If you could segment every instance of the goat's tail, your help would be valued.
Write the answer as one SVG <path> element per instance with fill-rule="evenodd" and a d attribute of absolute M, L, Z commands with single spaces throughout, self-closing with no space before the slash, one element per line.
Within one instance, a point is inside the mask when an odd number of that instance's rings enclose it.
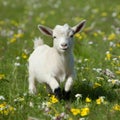
<path fill-rule="evenodd" d="M 34 49 L 35 49 L 39 46 L 40 46 L 44 44 L 43 40 L 39 37 L 40 38 L 35 38 L 34 41 Z"/>

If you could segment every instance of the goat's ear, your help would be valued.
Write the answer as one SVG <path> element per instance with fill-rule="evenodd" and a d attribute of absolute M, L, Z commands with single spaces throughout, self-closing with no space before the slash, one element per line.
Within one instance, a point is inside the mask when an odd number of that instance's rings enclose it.
<path fill-rule="evenodd" d="M 77 26 L 72 27 L 72 28 L 74 32 L 74 34 L 78 33 L 79 32 L 84 28 L 86 21 L 87 20 L 83 20 L 83 21 L 76 25 Z"/>
<path fill-rule="evenodd" d="M 38 25 L 38 27 L 41 32 L 42 33 L 46 35 L 52 36 L 53 34 L 53 30 L 50 28 L 42 25 Z"/>

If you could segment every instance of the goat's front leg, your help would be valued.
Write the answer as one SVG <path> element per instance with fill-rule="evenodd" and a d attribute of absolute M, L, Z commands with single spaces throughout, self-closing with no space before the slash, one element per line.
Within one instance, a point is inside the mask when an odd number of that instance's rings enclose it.
<path fill-rule="evenodd" d="M 29 76 L 29 80 L 28 78 L 29 82 L 29 93 L 32 94 L 36 94 L 36 92 L 35 79 L 34 77 L 31 73 Z"/>
<path fill-rule="evenodd" d="M 64 99 L 69 99 L 71 91 L 70 91 L 73 84 L 73 77 L 71 75 L 69 78 L 68 76 L 67 82 L 66 80 L 65 87 L 63 92 L 64 96 Z"/>
<path fill-rule="evenodd" d="M 58 82 L 54 77 L 50 77 L 48 82 L 47 83 L 50 87 L 52 91 L 58 99 L 61 99 L 61 90 Z"/>

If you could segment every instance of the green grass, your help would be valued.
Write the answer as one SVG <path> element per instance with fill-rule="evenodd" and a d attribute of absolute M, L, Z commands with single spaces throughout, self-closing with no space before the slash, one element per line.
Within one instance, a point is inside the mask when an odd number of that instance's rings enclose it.
<path fill-rule="evenodd" d="M 21 1 L 15 0 L 1 0 L 0 3 L 0 68 L 0 120 L 26 120 L 30 118 L 28 117 L 33 117 L 39 120 L 49 120 L 53 119 L 58 120 L 78 120 L 82 118 L 90 120 L 120 120 L 120 1 L 118 0 L 113 1 L 107 0 L 103 0 L 99 1 L 95 0 L 91 0 L 87 1 L 83 0 L 70 0 L 72 1 L 64 0 L 47 0 L 49 1 L 41 0 L 28 0 L 30 1 L 22 0 Z M 33 39 L 40 36 L 44 39 L 46 44 L 52 46 L 52 42 L 51 38 L 45 36 L 40 33 L 37 27 L 38 24 L 43 24 L 49 26 L 53 28 L 56 24 L 62 24 L 67 23 L 73 26 L 85 18 L 88 21 L 84 29 L 80 34 L 79 37 L 75 36 L 74 54 L 75 58 L 76 79 L 73 87 L 71 97 L 69 101 L 64 101 L 64 100 L 54 103 L 53 104 L 45 89 L 44 85 L 37 84 L 38 95 L 33 96 L 28 95 L 28 81 L 27 60 L 30 54 L 33 50 Z M 78 109 L 82 111 L 81 109 L 86 107 L 89 108 L 89 113 L 85 113 L 88 115 L 82 116 L 81 112 L 74 116 L 71 110 L 73 108 Z M 86 102 L 86 97 L 90 98 L 92 102 L 88 103 Z M 78 98 L 74 96 L 81 93 L 82 97 Z M 108 75 L 108 71 L 105 70 L 108 69 L 113 72 Z M 96 100 L 102 100 L 98 106 Z M 32 102 L 34 106 L 30 107 L 30 102 Z M 98 99 L 102 96 L 104 96 L 103 99 Z M 108 50 L 110 54 L 106 54 Z M 51 102 L 50 106 L 47 102 Z M 116 109 L 114 105 L 118 105 Z M 101 69 L 101 72 L 97 71 Z M 115 75 L 112 77 L 112 73 Z M 6 99 L 2 99 L 3 96 Z"/>

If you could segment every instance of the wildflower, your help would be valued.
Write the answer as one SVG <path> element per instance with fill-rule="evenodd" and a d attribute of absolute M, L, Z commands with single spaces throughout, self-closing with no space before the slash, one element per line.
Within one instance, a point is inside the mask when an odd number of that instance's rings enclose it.
<path fill-rule="evenodd" d="M 83 116 L 84 116 L 88 115 L 90 111 L 88 107 L 84 107 L 86 108 L 82 108 L 81 111 L 80 115 Z"/>
<path fill-rule="evenodd" d="M 58 100 L 53 94 L 50 98 L 51 103 L 53 103 L 53 104 L 58 102 Z"/>
<path fill-rule="evenodd" d="M 99 80 L 104 80 L 104 78 L 102 77 L 95 77 Z"/>
<path fill-rule="evenodd" d="M 111 47 L 115 47 L 117 45 L 113 42 L 110 42 L 109 45 Z"/>
<path fill-rule="evenodd" d="M 89 41 L 88 44 L 90 45 L 94 44 L 93 41 Z"/>
<path fill-rule="evenodd" d="M 104 98 L 106 97 L 102 96 L 100 97 L 96 100 L 96 104 L 101 105 L 99 104 L 104 103 Z"/>
<path fill-rule="evenodd" d="M 109 79 L 108 82 L 112 83 L 114 85 L 120 85 L 120 81 L 116 79 Z"/>
<path fill-rule="evenodd" d="M 22 57 L 23 59 L 27 59 L 28 57 L 26 53 L 22 53 Z"/>
<path fill-rule="evenodd" d="M 17 27 L 18 26 L 20 25 L 15 21 L 13 20 L 12 19 L 11 24 Z"/>
<path fill-rule="evenodd" d="M 115 72 L 117 73 L 115 74 L 120 74 L 120 70 L 119 70 Z"/>
<path fill-rule="evenodd" d="M 74 35 L 76 36 L 75 37 L 81 40 L 82 38 L 82 36 L 78 33 Z"/>
<path fill-rule="evenodd" d="M 67 120 L 73 120 L 71 117 Z"/>
<path fill-rule="evenodd" d="M 101 15 L 102 17 L 106 17 L 107 16 L 107 12 L 102 12 Z"/>
<path fill-rule="evenodd" d="M 88 97 L 86 97 L 85 101 L 88 103 L 92 102 L 90 101 L 92 100 Z"/>
<path fill-rule="evenodd" d="M 96 102 L 97 104 L 101 104 L 101 99 L 100 98 L 96 100 Z"/>
<path fill-rule="evenodd" d="M 120 111 L 120 105 L 116 104 L 113 106 L 113 110 L 118 111 Z"/>
<path fill-rule="evenodd" d="M 94 68 L 92 69 L 98 73 L 99 73 L 103 70 L 100 68 Z"/>
<path fill-rule="evenodd" d="M 106 69 L 101 72 L 108 77 L 112 78 L 116 78 L 115 77 L 114 73 L 110 70 L 108 69 Z"/>
<path fill-rule="evenodd" d="M 16 42 L 16 38 L 11 38 L 9 42 L 12 43 Z"/>
<path fill-rule="evenodd" d="M 1 80 L 5 78 L 5 74 L 0 74 L 0 80 Z"/>
<path fill-rule="evenodd" d="M 0 100 L 5 100 L 4 96 L 0 96 Z"/>
<path fill-rule="evenodd" d="M 14 98 L 14 102 L 23 102 L 25 99 L 23 97 L 19 97 L 15 99 Z"/>
<path fill-rule="evenodd" d="M 68 114 L 67 114 L 64 112 L 63 111 L 60 115 L 61 118 L 67 119 L 68 118 Z"/>
<path fill-rule="evenodd" d="M 105 61 L 106 60 L 110 60 L 112 56 L 108 50 L 106 53 Z"/>
<path fill-rule="evenodd" d="M 50 112 L 50 108 L 49 107 L 45 107 L 44 109 L 45 113 L 49 113 Z"/>
<path fill-rule="evenodd" d="M 70 110 L 75 117 L 77 115 L 80 114 L 80 109 L 71 108 L 71 110 Z"/>
<path fill-rule="evenodd" d="M 20 63 L 16 62 L 13 64 L 16 66 L 20 66 Z"/>
<path fill-rule="evenodd" d="M 18 56 L 17 55 L 16 60 L 19 60 L 21 58 Z"/>
<path fill-rule="evenodd" d="M 98 87 L 101 87 L 101 84 L 96 82 L 95 82 L 93 86 L 94 89 Z"/>
<path fill-rule="evenodd" d="M 45 21 L 43 20 L 41 20 L 41 24 L 45 24 Z"/>
<path fill-rule="evenodd" d="M 21 33 L 17 33 L 19 34 L 14 34 L 13 37 L 8 41 L 11 43 L 17 42 L 16 41 L 17 39 L 23 37 L 23 34 Z"/>
<path fill-rule="evenodd" d="M 13 114 L 15 110 L 15 108 L 9 105 L 8 106 L 6 102 L 2 102 L 4 103 L 0 104 L 0 114 L 7 115 L 10 113 L 12 113 Z"/>
<path fill-rule="evenodd" d="M 34 107 L 34 106 L 33 102 L 30 102 L 29 105 L 30 107 Z"/>
<path fill-rule="evenodd" d="M 82 98 L 82 94 L 76 94 L 75 97 L 78 98 Z"/>
<path fill-rule="evenodd" d="M 120 42 L 115 45 L 120 48 Z"/>
<path fill-rule="evenodd" d="M 84 61 L 87 62 L 90 60 L 86 58 L 85 57 Z"/>
<path fill-rule="evenodd" d="M 92 13 L 94 14 L 99 12 L 99 9 L 98 8 L 94 8 L 93 10 L 92 8 Z"/>
<path fill-rule="evenodd" d="M 51 102 L 48 102 L 46 104 L 48 108 L 51 104 Z"/>
<path fill-rule="evenodd" d="M 97 37 L 98 35 L 97 31 L 96 33 L 95 31 L 93 34 L 94 37 Z"/>
<path fill-rule="evenodd" d="M 116 39 L 116 35 L 113 33 L 112 33 L 108 36 L 108 40 L 115 40 Z"/>
<path fill-rule="evenodd" d="M 17 38 L 15 39 L 23 37 L 23 34 L 21 33 L 17 33 L 19 34 L 14 34 L 14 38 Z"/>
<path fill-rule="evenodd" d="M 79 120 L 86 120 L 86 118 L 82 117 L 84 118 L 79 118 Z"/>

